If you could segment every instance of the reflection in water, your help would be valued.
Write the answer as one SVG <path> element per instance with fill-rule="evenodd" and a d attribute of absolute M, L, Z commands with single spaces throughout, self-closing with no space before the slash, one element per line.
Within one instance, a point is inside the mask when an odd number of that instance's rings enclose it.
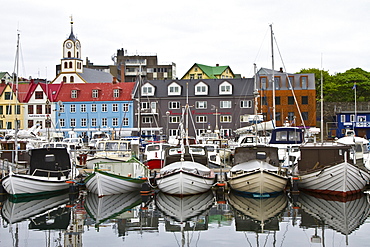
<path fill-rule="evenodd" d="M 197 195 L 179 197 L 158 192 L 143 196 L 138 192 L 101 197 L 81 191 L 78 200 L 72 202 L 68 194 L 30 200 L 16 200 L 12 198 L 4 200 L 2 204 L 0 227 L 0 246 L 41 246 L 30 241 L 42 238 L 37 233 L 48 239 L 43 246 L 102 246 L 93 244 L 100 241 L 110 243 L 116 241 L 112 246 L 122 246 L 122 240 L 129 246 L 147 245 L 153 242 L 153 237 L 162 246 L 220 246 L 220 239 L 223 244 L 234 245 L 244 241 L 250 246 L 290 246 L 294 243 L 311 244 L 320 242 L 327 246 L 334 246 L 345 237 L 352 236 L 346 241 L 358 247 L 357 238 L 363 233 L 362 239 L 370 240 L 365 228 L 358 228 L 364 224 L 369 224 L 370 207 L 366 197 L 362 194 L 349 198 L 319 197 L 301 192 L 294 200 L 284 193 L 268 198 L 250 198 L 230 192 L 212 191 Z M 330 238 L 324 236 L 330 231 Z"/>
<path fill-rule="evenodd" d="M 369 216 L 370 214 L 370 209 L 367 197 L 360 193 L 346 197 L 331 196 L 311 193 L 301 193 L 297 203 L 304 211 L 300 213 L 302 218 L 301 225 L 302 228 L 316 228 L 315 235 L 310 239 L 315 243 L 323 241 L 324 239 L 325 228 L 330 228 L 346 236 L 346 243 L 348 246 L 348 236 L 362 225 Z M 322 233 L 321 237 L 317 235 L 317 228 L 321 228 Z"/>

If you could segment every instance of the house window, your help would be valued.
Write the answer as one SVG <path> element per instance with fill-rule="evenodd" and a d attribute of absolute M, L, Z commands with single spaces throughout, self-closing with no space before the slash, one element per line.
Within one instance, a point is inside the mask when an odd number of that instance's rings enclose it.
<path fill-rule="evenodd" d="M 114 98 L 118 98 L 119 96 L 119 89 L 114 89 L 113 92 L 113 96 Z"/>
<path fill-rule="evenodd" d="M 5 96 L 4 99 L 7 100 L 11 100 L 14 98 L 12 96 L 14 95 L 10 92 L 5 92 Z"/>
<path fill-rule="evenodd" d="M 123 106 L 123 112 L 128 112 L 129 110 L 129 104 L 128 103 L 124 103 Z"/>
<path fill-rule="evenodd" d="M 65 107 L 62 103 L 61 105 L 60 103 L 59 108 L 60 113 L 64 113 L 65 111 Z"/>
<path fill-rule="evenodd" d="M 42 114 L 42 105 L 36 105 L 36 114 Z"/>
<path fill-rule="evenodd" d="M 280 96 L 276 96 L 275 99 L 275 105 L 280 105 L 281 104 L 280 101 Z"/>
<path fill-rule="evenodd" d="M 70 112 L 72 113 L 76 112 L 76 105 L 72 104 L 71 106 L 70 104 Z"/>
<path fill-rule="evenodd" d="M 355 115 L 351 114 L 350 117 L 350 122 L 354 122 L 355 120 Z"/>
<path fill-rule="evenodd" d="M 304 121 L 308 120 L 308 112 L 302 112 L 302 118 Z"/>
<path fill-rule="evenodd" d="M 180 121 L 180 116 L 170 116 L 169 119 L 169 123 L 179 123 Z"/>
<path fill-rule="evenodd" d="M 65 127 L 65 119 L 59 119 L 60 128 L 61 127 Z"/>
<path fill-rule="evenodd" d="M 232 116 L 228 115 L 221 115 L 220 118 L 220 122 L 223 123 L 231 123 L 232 121 Z"/>
<path fill-rule="evenodd" d="M 231 101 L 220 101 L 220 108 L 231 108 Z"/>
<path fill-rule="evenodd" d="M 275 115 L 275 119 L 276 121 L 280 121 L 281 119 L 281 113 L 280 112 L 276 112 Z"/>
<path fill-rule="evenodd" d="M 77 98 L 77 90 L 71 90 L 71 98 Z"/>
<path fill-rule="evenodd" d="M 92 92 L 92 98 L 98 98 L 98 90 L 97 89 L 93 89 Z"/>
<path fill-rule="evenodd" d="M 142 117 L 142 123 L 153 123 L 153 117 L 149 116 L 145 117 Z"/>
<path fill-rule="evenodd" d="M 175 83 L 172 83 L 168 88 L 168 95 L 179 95 L 181 94 L 181 90 L 179 89 L 181 89 L 179 85 Z"/>
<path fill-rule="evenodd" d="M 74 81 L 74 77 L 72 75 L 70 78 L 70 82 L 73 83 Z"/>
<path fill-rule="evenodd" d="M 129 126 L 129 122 L 128 118 L 123 118 L 122 125 L 125 126 Z"/>
<path fill-rule="evenodd" d="M 81 121 L 81 127 L 86 127 L 87 125 L 87 119 L 86 118 L 82 118 Z"/>
<path fill-rule="evenodd" d="M 276 90 L 280 90 L 281 84 L 280 85 L 281 79 L 280 77 L 275 77 L 274 75 L 275 88 Z"/>
<path fill-rule="evenodd" d="M 142 110 L 146 109 L 150 109 L 150 102 L 141 102 L 141 109 L 144 109 Z"/>
<path fill-rule="evenodd" d="M 207 123 L 207 116 L 196 116 L 196 123 Z"/>
<path fill-rule="evenodd" d="M 36 91 L 35 94 L 35 99 L 43 99 L 43 91 Z"/>
<path fill-rule="evenodd" d="M 45 104 L 45 114 L 51 114 L 51 105 L 47 104 L 46 106 Z"/>
<path fill-rule="evenodd" d="M 113 118 L 112 121 L 112 126 L 118 126 L 118 118 Z"/>
<path fill-rule="evenodd" d="M 154 91 L 152 86 L 143 86 L 142 89 L 142 95 L 147 96 L 152 96 L 154 95 Z"/>
<path fill-rule="evenodd" d="M 169 102 L 169 109 L 179 109 L 180 107 L 180 102 Z"/>
<path fill-rule="evenodd" d="M 86 112 L 86 104 L 81 104 L 80 108 L 80 112 Z"/>
<path fill-rule="evenodd" d="M 345 115 L 340 115 L 341 122 L 345 122 Z"/>
<path fill-rule="evenodd" d="M 241 100 L 240 103 L 240 108 L 252 108 L 252 101 L 250 100 Z"/>
<path fill-rule="evenodd" d="M 304 89 L 308 89 L 308 77 L 306 76 L 301 76 L 301 88 Z"/>
<path fill-rule="evenodd" d="M 197 75 L 198 79 L 202 79 L 202 74 L 200 73 L 198 74 Z"/>
<path fill-rule="evenodd" d="M 294 97 L 292 96 L 288 96 L 288 105 L 294 105 Z"/>
<path fill-rule="evenodd" d="M 208 93 L 208 87 L 205 83 L 201 82 L 199 83 L 195 86 L 195 95 L 207 95 Z"/>
<path fill-rule="evenodd" d="M 261 104 L 263 105 L 267 105 L 267 98 L 268 97 L 264 96 L 262 97 L 261 98 Z"/>
<path fill-rule="evenodd" d="M 107 125 L 107 118 L 102 118 L 102 119 L 101 123 L 103 127 L 106 127 Z"/>
<path fill-rule="evenodd" d="M 232 94 L 232 86 L 231 84 L 227 82 L 222 82 L 224 83 L 220 84 L 219 89 L 219 94 Z"/>
<path fill-rule="evenodd" d="M 118 112 L 118 104 L 114 103 L 112 106 L 112 111 L 114 112 Z"/>
<path fill-rule="evenodd" d="M 102 104 L 101 111 L 103 112 L 107 112 L 107 104 Z"/>
<path fill-rule="evenodd" d="M 307 105 L 308 103 L 308 96 L 302 96 L 302 105 Z"/>
<path fill-rule="evenodd" d="M 287 88 L 290 89 L 294 88 L 294 76 L 288 76 L 287 81 Z"/>
<path fill-rule="evenodd" d="M 194 74 L 190 74 L 190 78 L 191 80 L 194 79 Z"/>
<path fill-rule="evenodd" d="M 177 133 L 179 133 L 178 129 L 169 129 L 169 136 L 179 136 L 179 134 Z"/>
<path fill-rule="evenodd" d="M 92 118 L 91 121 L 91 125 L 92 127 L 96 127 L 97 125 L 97 119 L 96 118 Z"/>
<path fill-rule="evenodd" d="M 196 101 L 196 109 L 207 109 L 207 101 Z"/>
<path fill-rule="evenodd" d="M 91 107 L 91 111 L 93 112 L 97 112 L 97 105 L 96 104 L 92 104 Z"/>
<path fill-rule="evenodd" d="M 32 105 L 28 105 L 28 114 L 33 114 L 34 112 L 34 106 Z M 1 110 L 0 114 L 3 114 Z M 1 109 L 2 111 L 2 108 Z"/>
<path fill-rule="evenodd" d="M 267 77 L 261 77 L 260 80 L 261 89 L 264 90 L 266 90 L 268 86 L 267 83 Z"/>
<path fill-rule="evenodd" d="M 70 127 L 76 127 L 76 119 L 72 118 L 70 120 Z"/>
<path fill-rule="evenodd" d="M 289 121 L 293 121 L 294 117 L 294 112 L 288 112 L 288 119 Z"/>

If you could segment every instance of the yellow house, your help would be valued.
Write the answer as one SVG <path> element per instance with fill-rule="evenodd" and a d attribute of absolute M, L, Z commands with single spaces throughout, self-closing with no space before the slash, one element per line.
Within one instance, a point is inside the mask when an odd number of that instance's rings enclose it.
<path fill-rule="evenodd" d="M 18 122 L 18 128 L 23 130 L 23 108 L 18 95 L 18 98 L 16 97 L 15 90 L 12 89 L 12 84 L 6 83 L 1 83 L 0 86 L 0 129 L 15 129 L 16 121 Z"/>
<path fill-rule="evenodd" d="M 181 79 L 218 79 L 235 78 L 235 74 L 234 74 L 229 66 L 219 66 L 217 63 L 215 67 L 211 66 L 203 65 L 201 64 L 195 63 L 187 72 Z"/>

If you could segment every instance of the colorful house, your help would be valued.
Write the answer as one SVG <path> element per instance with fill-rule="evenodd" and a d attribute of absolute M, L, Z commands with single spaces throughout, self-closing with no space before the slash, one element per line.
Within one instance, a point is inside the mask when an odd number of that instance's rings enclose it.
<path fill-rule="evenodd" d="M 196 63 L 186 72 L 186 74 L 180 79 L 228 79 L 235 78 L 234 74 L 229 66 L 220 66 L 217 64 L 213 67 L 214 66 L 209 66 Z"/>

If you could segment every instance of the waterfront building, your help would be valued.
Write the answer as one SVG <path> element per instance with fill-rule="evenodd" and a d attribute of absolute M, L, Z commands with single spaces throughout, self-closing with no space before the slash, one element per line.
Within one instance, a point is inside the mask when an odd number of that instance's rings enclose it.
<path fill-rule="evenodd" d="M 195 63 L 185 74 L 181 79 L 192 79 L 190 80 L 197 79 L 224 79 L 229 78 L 229 79 L 238 77 L 233 72 L 229 66 L 219 66 L 219 64 L 216 64 L 216 66 L 210 66 L 197 63 Z"/>
<path fill-rule="evenodd" d="M 145 135 L 157 134 L 163 134 L 169 136 L 178 136 L 179 126 L 184 105 L 188 102 L 192 113 L 189 117 L 189 135 L 193 136 L 200 135 L 208 130 L 217 131 L 224 137 L 230 137 L 234 135 L 233 130 L 249 125 L 248 116 L 254 113 L 254 82 L 253 78 L 241 78 L 237 79 L 206 79 L 184 80 L 147 80 L 137 84 L 140 90 L 135 90 L 134 94 L 136 126 L 140 126 L 141 133 Z M 141 105 L 137 107 L 139 101 Z"/>
<path fill-rule="evenodd" d="M 316 99 L 315 76 L 314 74 L 292 74 L 284 72 L 282 69 L 273 72 L 271 69 L 261 68 L 257 73 L 256 87 L 259 97 L 258 102 L 258 108 L 257 112 L 262 114 L 266 121 L 274 119 L 276 122 L 276 126 L 282 126 L 287 119 L 293 126 L 299 126 L 316 127 Z M 274 109 L 273 96 L 275 92 L 275 117 L 274 114 Z M 272 78 L 274 77 L 275 90 L 273 87 Z M 302 116 L 302 120 L 300 116 L 300 112 Z"/>

